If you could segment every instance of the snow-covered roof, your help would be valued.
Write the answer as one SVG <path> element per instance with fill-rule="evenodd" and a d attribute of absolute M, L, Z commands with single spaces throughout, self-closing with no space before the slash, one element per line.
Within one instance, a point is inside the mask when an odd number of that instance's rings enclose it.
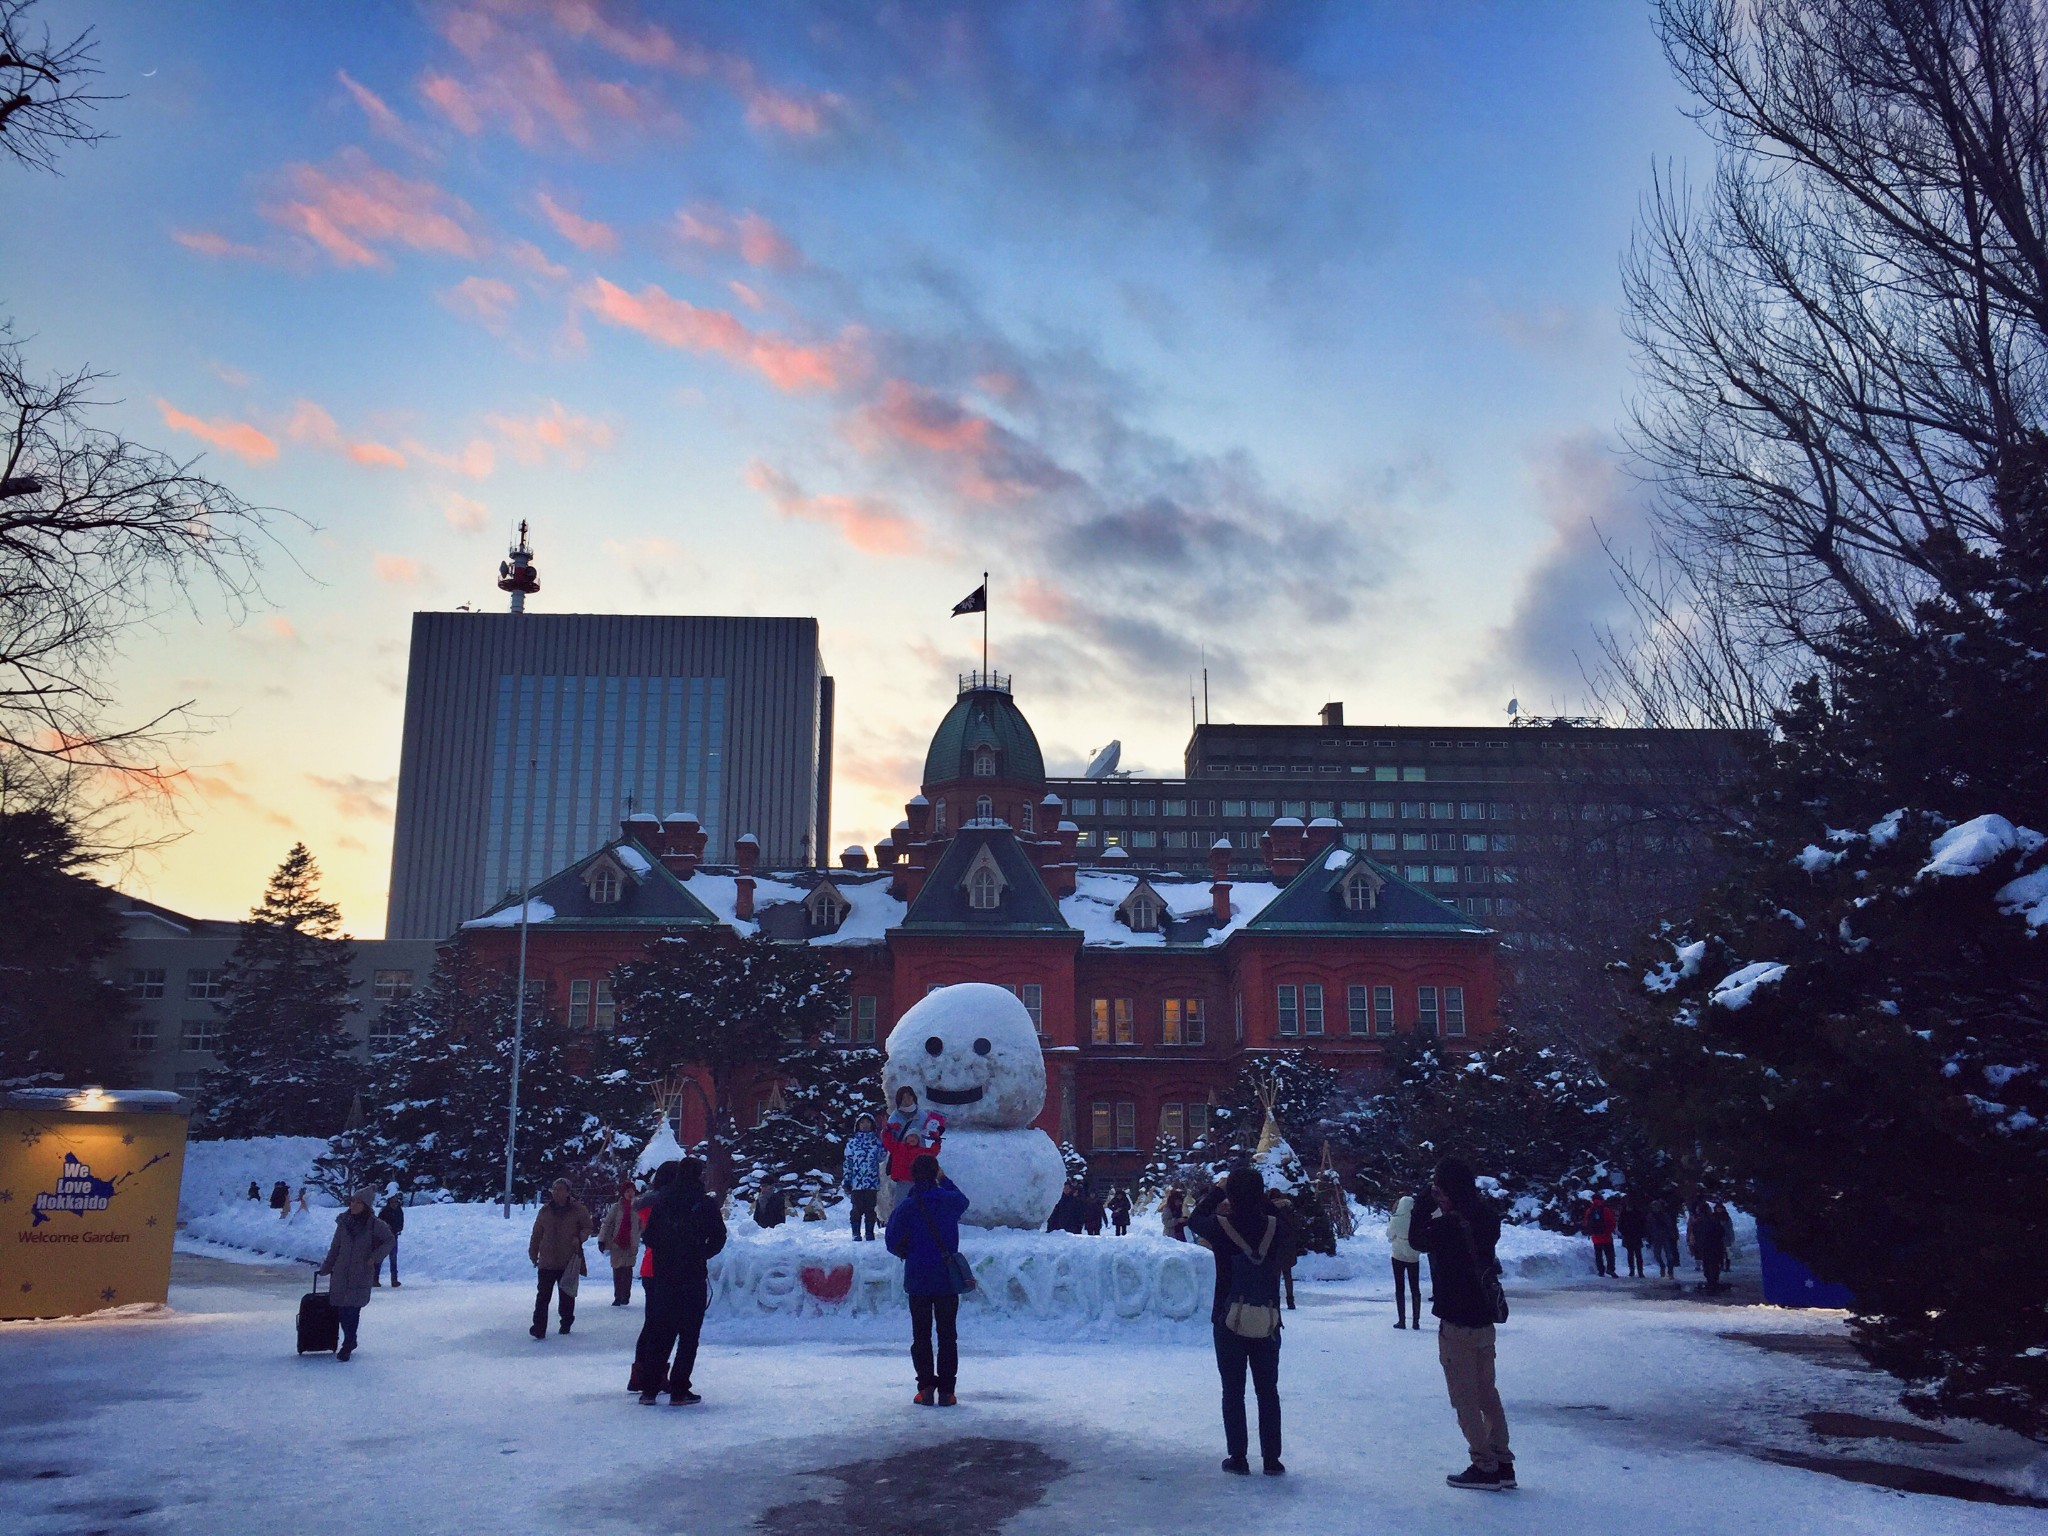
<path fill-rule="evenodd" d="M 466 928 L 517 927 L 522 919 L 522 907 L 516 903 L 501 910 L 468 920 L 462 925 Z M 535 899 L 524 904 L 525 920 L 530 924 L 546 923 L 555 919 L 555 909 L 547 902 Z"/>
<path fill-rule="evenodd" d="M 1170 942 L 1189 942 L 1185 939 L 1170 940 L 1166 932 L 1134 932 L 1116 917 L 1119 908 L 1142 881 L 1158 894 L 1176 920 L 1207 918 L 1212 910 L 1208 883 L 1176 879 L 1160 874 L 1117 873 L 1090 869 L 1077 873 L 1075 893 L 1059 900 L 1062 918 L 1082 933 L 1085 945 L 1122 948 L 1163 948 Z M 1266 882 L 1233 883 L 1230 890 L 1232 920 L 1228 925 L 1209 929 L 1199 939 L 1204 946 L 1214 946 L 1259 912 L 1278 892 L 1278 887 Z"/>

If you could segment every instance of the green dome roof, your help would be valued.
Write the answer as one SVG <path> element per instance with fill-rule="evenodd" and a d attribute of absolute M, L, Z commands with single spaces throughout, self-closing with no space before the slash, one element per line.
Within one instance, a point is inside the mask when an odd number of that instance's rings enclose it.
<path fill-rule="evenodd" d="M 973 748 L 986 744 L 998 749 L 998 774 L 1009 781 L 1043 782 L 1046 776 L 1041 750 L 1030 725 L 1009 693 L 1005 677 L 999 687 L 971 685 L 962 692 L 935 732 L 924 766 L 923 785 L 973 778 Z"/>

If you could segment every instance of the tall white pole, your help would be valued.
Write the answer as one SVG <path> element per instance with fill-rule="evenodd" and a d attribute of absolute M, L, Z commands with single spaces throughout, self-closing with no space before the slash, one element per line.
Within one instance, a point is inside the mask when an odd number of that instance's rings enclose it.
<path fill-rule="evenodd" d="M 514 1175 L 521 1067 L 523 1056 L 523 1020 L 527 989 L 528 934 L 531 904 L 531 829 L 530 824 L 522 843 L 522 900 L 519 929 L 519 948 L 515 1010 L 514 1052 L 511 1069 L 503 1199 L 503 1217 L 510 1220 L 514 1191 Z M 529 786 L 533 779 L 536 762 L 529 760 Z"/>

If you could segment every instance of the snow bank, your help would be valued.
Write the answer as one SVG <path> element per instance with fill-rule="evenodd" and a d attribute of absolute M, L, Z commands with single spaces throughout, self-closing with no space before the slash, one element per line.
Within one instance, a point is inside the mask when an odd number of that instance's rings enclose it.
<path fill-rule="evenodd" d="M 1121 1239 L 1011 1230 L 967 1230 L 961 1243 L 981 1284 L 962 1306 L 983 1320 L 1033 1326 L 1142 1327 L 1175 1334 L 1204 1327 L 1213 1290 L 1214 1261 L 1205 1248 L 1141 1230 Z M 765 1231 L 735 1213 L 727 1248 L 710 1266 L 712 1317 L 778 1326 L 803 1320 L 870 1319 L 896 1315 L 902 1309 L 901 1266 L 880 1242 L 854 1244 L 843 1222 L 793 1222 Z M 441 1204 L 408 1207 L 400 1267 L 408 1282 L 524 1282 L 534 1273 L 526 1255 L 534 1207 L 515 1207 L 508 1222 L 495 1204 Z M 243 1199 L 188 1223 L 180 1240 L 217 1255 L 236 1249 L 254 1259 L 316 1262 L 325 1256 L 336 1216 L 332 1209 L 293 1214 L 286 1221 Z M 1587 1274 L 1591 1257 L 1583 1239 L 1530 1227 L 1507 1227 L 1497 1249 L 1510 1289 L 1575 1280 Z M 1361 1212 L 1362 1229 L 1333 1256 L 1306 1254 L 1297 1262 L 1297 1281 L 1312 1283 L 1384 1278 L 1390 1257 L 1382 1214 Z M 593 1275 L 603 1275 L 606 1264 L 592 1243 L 585 1250 Z"/>
<path fill-rule="evenodd" d="M 229 1140 L 194 1140 L 187 1143 L 180 1197 L 179 1220 L 186 1221 L 230 1203 L 260 1209 L 273 1226 L 281 1224 L 267 1205 L 272 1186 L 279 1178 L 287 1181 L 295 1198 L 302 1186 L 308 1189 L 308 1201 L 328 1204 L 328 1197 L 309 1186 L 313 1163 L 328 1148 L 325 1139 L 313 1137 L 267 1137 Z M 253 1203 L 246 1198 L 250 1182 L 258 1184 L 262 1199 Z"/>

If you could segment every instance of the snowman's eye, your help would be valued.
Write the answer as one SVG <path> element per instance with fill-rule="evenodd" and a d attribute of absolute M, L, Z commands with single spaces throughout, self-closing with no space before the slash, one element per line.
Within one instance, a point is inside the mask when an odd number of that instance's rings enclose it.
<path fill-rule="evenodd" d="M 977 1055 L 986 1056 L 991 1053 L 992 1047 L 991 1042 L 985 1038 L 977 1038 L 973 1043 L 973 1050 Z"/>
<path fill-rule="evenodd" d="M 937 1056 L 943 1054 L 944 1044 L 938 1036 L 928 1037 L 925 1043 L 925 1049 L 930 1055 Z"/>

